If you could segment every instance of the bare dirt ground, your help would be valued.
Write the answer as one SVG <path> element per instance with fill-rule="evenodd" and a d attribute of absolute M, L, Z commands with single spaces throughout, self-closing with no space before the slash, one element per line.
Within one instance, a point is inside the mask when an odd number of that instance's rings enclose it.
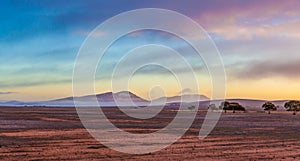
<path fill-rule="evenodd" d="M 168 147 L 160 151 L 142 155 L 133 155 L 117 152 L 102 145 L 92 137 L 89 134 L 83 127 L 74 108 L 18 107 L 0 107 L 0 160 L 240 160 L 300 160 L 300 114 L 294 116 L 289 112 L 282 111 L 278 112 L 273 112 L 269 115 L 265 113 L 252 111 L 245 113 L 223 113 L 217 125 L 211 134 L 203 140 L 199 140 L 197 136 L 202 122 L 205 115 L 205 111 L 198 111 L 197 118 L 189 130 L 180 140 Z M 164 127 L 176 113 L 174 110 L 166 109 L 159 115 L 153 119 L 148 121 L 142 121 L 124 116 L 115 108 L 106 108 L 106 114 L 116 126 L 137 133 L 149 133 Z"/>

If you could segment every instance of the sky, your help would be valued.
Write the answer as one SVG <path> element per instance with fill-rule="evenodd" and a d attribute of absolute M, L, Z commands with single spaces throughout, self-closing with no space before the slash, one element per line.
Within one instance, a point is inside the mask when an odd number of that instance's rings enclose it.
<path fill-rule="evenodd" d="M 199 1 L 193 0 L 186 2 L 175 0 L 162 1 L 158 0 L 147 1 L 135 0 L 116 1 L 114 0 L 88 1 L 24 0 L 0 1 L 0 101 L 14 100 L 27 101 L 39 101 L 72 96 L 72 75 L 74 63 L 80 47 L 90 32 L 108 18 L 129 10 L 143 8 L 160 8 L 173 10 L 190 17 L 206 30 L 220 51 L 224 62 L 226 73 L 226 98 L 249 98 L 273 100 L 278 99 L 300 99 L 300 93 L 300 40 L 300 1 L 294 0 L 281 1 L 277 0 L 257 0 L 249 1 L 233 0 L 223 1 L 219 0 Z M 130 90 L 144 98 L 157 97 L 161 96 L 161 90 L 153 87 L 158 84 L 162 86 L 168 96 L 182 94 L 183 91 L 191 91 L 211 96 L 211 79 L 202 63 L 194 60 L 193 54 L 182 53 L 197 70 L 197 76 L 199 83 L 200 89 L 180 89 L 174 76 L 160 67 L 149 66 L 137 71 L 130 83 Z M 111 91 L 111 79 L 108 77 L 118 59 L 132 49 L 142 45 L 151 44 L 162 44 L 179 51 L 187 46 L 185 42 L 173 35 L 156 31 L 147 30 L 126 35 L 118 40 L 108 49 L 104 58 L 98 67 L 96 75 L 96 85 L 98 93 Z M 169 62 L 168 58 L 155 56 L 151 59 L 163 59 Z M 149 94 L 150 89 L 157 89 L 152 91 L 151 96 Z M 99 37 L 108 33 L 99 33 Z M 141 57 L 139 61 L 147 61 Z"/>

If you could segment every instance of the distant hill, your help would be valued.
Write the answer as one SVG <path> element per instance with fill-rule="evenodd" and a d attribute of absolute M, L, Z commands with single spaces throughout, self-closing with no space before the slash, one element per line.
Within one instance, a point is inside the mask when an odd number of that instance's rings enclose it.
<path fill-rule="evenodd" d="M 109 92 L 95 95 L 97 99 L 101 106 L 116 106 L 118 102 L 118 106 L 146 106 L 150 104 L 150 101 L 144 99 L 131 92 L 127 91 L 116 92 L 118 93 Z M 199 105 L 201 109 L 207 109 L 208 105 L 210 104 L 210 100 L 207 96 L 198 94 L 191 94 L 189 95 L 176 96 L 168 97 L 163 97 L 156 99 L 151 102 L 153 106 L 160 105 L 164 105 L 166 102 L 166 106 L 173 107 L 178 107 L 182 101 L 186 106 L 194 105 L 198 106 Z M 57 99 L 53 100 L 38 102 L 22 102 L 14 100 L 12 101 L 0 102 L 0 106 L 57 106 L 70 107 L 74 107 L 73 97 L 67 97 L 65 98 Z M 232 102 L 236 102 L 247 108 L 245 110 L 262 110 L 261 105 L 266 102 L 266 100 L 246 99 L 226 99 L 227 101 Z M 83 104 L 88 106 L 95 98 L 94 95 L 87 95 L 85 96 L 75 97 L 76 101 Z M 282 107 L 287 100 L 276 100 L 272 102 L 276 105 L 281 107 L 277 110 L 286 110 Z"/>
<path fill-rule="evenodd" d="M 0 105 L 3 106 L 11 106 L 9 105 L 18 106 L 23 106 L 27 104 L 25 102 L 15 101 L 17 100 L 14 100 L 10 101 L 0 102 Z"/>
<path fill-rule="evenodd" d="M 95 95 L 98 101 L 101 106 L 116 106 L 117 104 L 121 106 L 133 106 L 135 105 L 140 106 L 144 106 L 150 103 L 149 102 L 149 101 L 142 98 L 128 91 L 122 91 L 117 93 L 109 92 Z M 73 97 L 69 97 L 65 98 L 43 102 L 44 104 L 57 105 L 70 105 L 74 106 Z M 87 105 L 94 100 L 95 96 L 93 95 L 86 95 L 88 96 L 75 97 L 74 99 L 80 103 L 83 103 Z"/>
<path fill-rule="evenodd" d="M 209 100 L 209 98 L 208 97 L 204 95 L 195 94 L 192 94 L 188 95 L 177 96 L 167 97 L 163 97 L 153 100 L 153 102 L 161 102 L 166 101 L 167 103 L 178 102 L 196 102 Z"/>
<path fill-rule="evenodd" d="M 124 91 L 115 93 L 110 92 L 99 94 L 96 95 L 98 102 L 101 106 L 116 106 L 117 104 L 120 106 L 145 106 L 149 104 L 149 101 L 142 98 L 130 92 L 126 91 Z M 12 101 L 4 102 L 0 103 L 1 106 L 26 106 L 24 105 L 31 106 L 65 106 L 63 107 L 70 106 L 74 106 L 74 99 L 80 103 L 82 103 L 86 105 L 92 104 L 93 100 L 95 99 L 95 95 L 86 95 L 88 96 L 74 97 L 76 98 L 70 97 L 46 101 L 38 102 L 24 102 Z"/>

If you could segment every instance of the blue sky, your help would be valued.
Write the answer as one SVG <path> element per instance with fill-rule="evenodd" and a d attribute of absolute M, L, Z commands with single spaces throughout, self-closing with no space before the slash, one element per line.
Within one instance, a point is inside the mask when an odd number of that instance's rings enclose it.
<path fill-rule="evenodd" d="M 154 7 L 175 10 L 192 18 L 207 30 L 222 54 L 226 68 L 228 81 L 228 97 L 278 99 L 299 98 L 300 94 L 296 94 L 300 87 L 299 83 L 300 39 L 299 29 L 300 25 L 300 5 L 298 1 L 253 1 L 249 2 L 232 0 L 228 1 L 191 1 L 187 2 L 175 1 L 140 1 L 136 0 L 116 1 L 20 1 L 0 1 L 0 71 L 1 75 L 0 84 L 0 100 L 42 100 L 62 97 L 72 95 L 71 83 L 73 66 L 78 50 L 90 31 L 106 19 L 128 10 Z M 107 65 L 114 61 L 121 54 L 133 47 L 149 43 L 160 43 L 178 49 L 186 44 L 179 40 L 170 40 L 171 36 L 149 31 L 145 31 L 136 37 L 130 35 L 119 40 L 108 52 L 108 56 L 105 60 Z M 135 92 L 145 97 L 145 90 Z M 202 93 L 209 95 L 209 89 L 205 89 Z M 262 88 L 266 88 L 264 92 L 257 90 Z M 172 95 L 177 93 L 174 91 L 168 94 Z M 54 91 L 47 91 L 48 87 Z M 191 62 L 194 57 L 190 57 Z"/>

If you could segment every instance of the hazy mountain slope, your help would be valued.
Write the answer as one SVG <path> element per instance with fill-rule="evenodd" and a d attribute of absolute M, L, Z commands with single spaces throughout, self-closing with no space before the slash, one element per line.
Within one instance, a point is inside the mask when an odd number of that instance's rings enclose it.
<path fill-rule="evenodd" d="M 153 100 L 155 102 L 161 102 L 165 100 L 167 103 L 176 102 L 195 102 L 209 100 L 209 98 L 207 96 L 203 95 L 195 94 L 191 94 L 193 95 L 187 95 L 177 96 L 167 97 L 163 97 Z"/>

